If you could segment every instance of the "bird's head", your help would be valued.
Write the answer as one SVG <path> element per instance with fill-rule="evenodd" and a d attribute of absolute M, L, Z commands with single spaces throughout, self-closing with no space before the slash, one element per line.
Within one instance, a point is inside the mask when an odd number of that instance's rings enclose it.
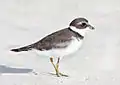
<path fill-rule="evenodd" d="M 72 30 L 77 32 L 84 36 L 86 32 L 88 32 L 90 30 L 94 30 L 95 28 L 91 25 L 89 23 L 87 19 L 83 18 L 77 18 L 73 20 L 69 25 Z"/>

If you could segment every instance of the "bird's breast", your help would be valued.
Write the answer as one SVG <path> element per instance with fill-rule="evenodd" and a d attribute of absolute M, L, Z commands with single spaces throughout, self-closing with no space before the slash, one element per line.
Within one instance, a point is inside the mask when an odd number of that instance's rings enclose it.
<path fill-rule="evenodd" d="M 82 43 L 83 40 L 75 38 L 73 38 L 73 39 L 69 45 L 69 46 L 65 48 L 65 50 L 66 54 L 70 54 L 75 52 L 81 47 Z"/>

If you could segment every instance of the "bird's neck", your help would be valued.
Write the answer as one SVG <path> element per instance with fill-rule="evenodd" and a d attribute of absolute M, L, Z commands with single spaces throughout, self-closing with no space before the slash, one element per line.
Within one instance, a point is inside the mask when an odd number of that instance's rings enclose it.
<path fill-rule="evenodd" d="M 73 30 L 69 27 L 68 29 L 77 35 L 75 36 L 78 37 L 81 39 L 83 39 L 85 37 L 83 36 L 79 33 L 78 32 Z"/>
<path fill-rule="evenodd" d="M 80 29 L 73 26 L 70 26 L 70 29 L 78 33 L 84 37 L 87 31 L 85 30 L 87 29 Z"/>

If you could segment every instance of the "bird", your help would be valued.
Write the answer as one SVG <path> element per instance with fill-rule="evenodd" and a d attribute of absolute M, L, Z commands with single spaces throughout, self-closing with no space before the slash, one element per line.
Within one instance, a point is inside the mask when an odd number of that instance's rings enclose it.
<path fill-rule="evenodd" d="M 74 53 L 80 49 L 86 33 L 91 30 L 92 30 L 96 29 L 91 25 L 89 23 L 87 19 L 83 17 L 78 17 L 74 19 L 70 22 L 70 23 L 68 27 L 62 29 L 47 35 L 48 36 L 46 36 L 38 41 L 35 42 L 35 43 L 20 47 L 11 49 L 11 51 L 18 52 L 34 50 L 38 51 L 41 55 L 45 55 L 49 57 L 50 61 L 52 64 L 55 70 L 56 74 L 55 74 L 57 77 L 64 76 L 68 77 L 68 75 L 66 75 L 60 72 L 59 69 L 59 63 L 60 61 L 63 57 Z M 55 64 L 54 59 L 55 58 L 57 58 L 57 62 Z"/>

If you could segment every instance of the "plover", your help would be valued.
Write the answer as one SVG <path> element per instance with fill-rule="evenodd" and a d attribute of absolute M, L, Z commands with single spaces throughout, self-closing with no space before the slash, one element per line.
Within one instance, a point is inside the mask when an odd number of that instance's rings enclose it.
<path fill-rule="evenodd" d="M 56 72 L 56 74 L 58 77 L 61 76 L 68 76 L 66 75 L 65 75 L 61 73 L 60 74 L 59 67 L 59 62 L 61 58 L 67 55 L 71 54 L 75 52 L 80 48 L 85 35 L 87 31 L 91 29 L 92 30 L 95 28 L 89 24 L 87 19 L 79 17 L 79 18 L 74 19 L 69 25 L 68 27 L 55 32 L 47 36 L 35 43 L 31 44 L 27 46 L 22 47 L 14 49 L 11 49 L 11 51 L 18 52 L 24 51 L 35 50 L 39 51 L 41 54 L 46 55 L 50 57 L 50 60 L 52 64 L 53 65 Z M 53 59 L 56 58 L 57 58 L 57 62 L 55 65 Z"/>

